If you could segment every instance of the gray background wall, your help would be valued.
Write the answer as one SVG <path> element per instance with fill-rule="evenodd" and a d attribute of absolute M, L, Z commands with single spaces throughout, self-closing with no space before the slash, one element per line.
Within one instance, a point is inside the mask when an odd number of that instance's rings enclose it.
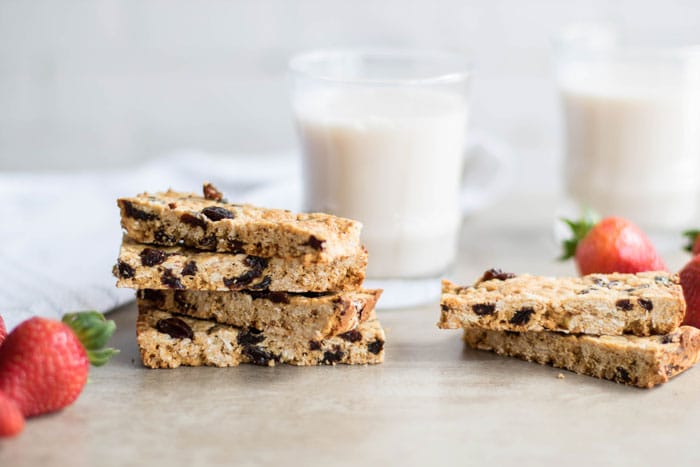
<path fill-rule="evenodd" d="M 255 0 L 226 1 L 212 0 L 0 0 L 0 171 L 124 167 L 185 147 L 217 152 L 263 154 L 294 151 L 296 145 L 287 102 L 284 75 L 287 56 L 303 49 L 341 45 L 365 45 L 443 47 L 471 53 L 477 66 L 473 91 L 473 125 L 514 146 L 521 170 L 516 187 L 522 191 L 554 192 L 559 188 L 560 124 L 550 58 L 549 39 L 561 26 L 574 21 L 613 20 L 649 38 L 700 34 L 700 2 L 687 0 L 656 1 L 458 0 L 425 1 Z"/>

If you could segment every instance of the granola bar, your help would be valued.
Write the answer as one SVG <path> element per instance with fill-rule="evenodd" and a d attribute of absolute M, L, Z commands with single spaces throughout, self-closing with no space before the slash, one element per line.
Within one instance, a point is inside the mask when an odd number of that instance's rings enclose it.
<path fill-rule="evenodd" d="M 142 289 L 137 292 L 139 308 L 155 308 L 164 311 L 241 327 L 260 329 L 278 334 L 286 333 L 315 340 L 319 340 L 352 331 L 360 324 L 374 316 L 374 308 L 382 290 L 363 290 L 344 292 L 329 292 L 295 293 L 262 291 L 214 292 L 181 290 L 162 290 Z"/>
<path fill-rule="evenodd" d="M 117 200 L 121 215 L 121 223 L 126 235 L 137 242 L 165 246 L 183 245 L 203 250 L 262 256 L 300 256 L 309 255 L 321 258 L 334 258 L 352 256 L 360 246 L 361 222 L 322 213 L 295 213 L 285 210 L 261 208 L 245 204 L 234 204 L 226 202 L 218 191 L 210 185 L 205 185 L 205 196 L 173 191 L 152 194 L 146 193 Z"/>
<path fill-rule="evenodd" d="M 227 254 L 199 251 L 179 246 L 158 248 L 141 244 L 124 237 L 118 261 L 112 271 L 118 279 L 117 286 L 141 289 L 178 289 L 219 291 L 244 290 L 299 292 L 319 292 L 353 290 L 359 289 L 364 279 L 367 262 L 367 252 L 359 246 L 354 255 L 330 260 L 318 261 L 305 257 L 284 258 L 276 257 L 268 258 L 244 254 Z"/>
<path fill-rule="evenodd" d="M 677 328 L 683 320 L 686 307 L 678 276 L 664 272 L 649 272 L 634 274 L 594 274 L 578 278 L 559 278 L 506 274 L 499 277 L 492 272 L 472 286 L 460 287 L 448 281 L 443 281 L 441 304 L 441 315 L 438 327 L 446 329 L 473 327 L 505 331 L 541 331 L 546 330 L 597 335 L 611 335 L 632 334 L 642 336 L 667 333 Z"/>
<path fill-rule="evenodd" d="M 464 340 L 468 346 L 476 349 L 492 351 L 498 354 L 566 369 L 581 374 L 644 388 L 649 388 L 666 382 L 672 377 L 690 368 L 698 361 L 700 354 L 700 330 L 690 326 L 683 326 L 667 334 L 643 337 L 633 336 L 605 336 L 571 335 L 548 331 L 536 332 L 522 332 L 498 331 L 476 328 L 465 328 L 464 333 Z"/>
<path fill-rule="evenodd" d="M 296 336 L 267 335 L 265 331 L 237 327 L 173 314 L 155 309 L 144 308 L 139 310 L 137 325 L 137 340 L 144 365 L 151 368 L 176 368 L 180 366 L 215 366 L 219 367 L 236 366 L 243 363 L 271 366 L 278 362 L 295 365 L 374 364 L 383 362 L 385 334 L 377 319 L 372 319 L 359 325 L 357 329 L 334 337 L 318 341 Z"/>

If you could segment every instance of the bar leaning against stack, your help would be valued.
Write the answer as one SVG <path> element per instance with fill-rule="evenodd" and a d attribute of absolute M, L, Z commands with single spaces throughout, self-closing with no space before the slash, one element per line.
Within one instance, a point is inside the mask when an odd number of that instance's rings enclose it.
<path fill-rule="evenodd" d="M 445 329 L 464 329 L 464 341 L 468 346 L 570 370 L 578 373 L 645 388 L 663 383 L 694 365 L 700 357 L 700 330 L 690 326 L 681 326 L 686 308 L 682 290 L 677 276 L 662 271 L 633 274 L 594 274 L 577 278 L 555 278 L 505 273 L 492 268 L 472 286 L 460 287 L 448 281 L 443 281 L 439 327 Z"/>
<path fill-rule="evenodd" d="M 137 289 L 137 340 L 144 365 L 153 368 L 173 368 L 183 365 L 236 366 L 241 363 L 272 365 L 278 362 L 295 365 L 350 364 L 370 364 L 383 362 L 385 335 L 373 309 L 382 291 L 362 289 L 367 262 L 367 253 L 360 243 L 361 223 L 321 213 L 298 214 L 287 211 L 228 203 L 213 185 L 204 184 L 204 196 L 170 191 L 118 199 L 122 226 L 125 232 L 114 273 L 118 279 L 117 286 Z"/>

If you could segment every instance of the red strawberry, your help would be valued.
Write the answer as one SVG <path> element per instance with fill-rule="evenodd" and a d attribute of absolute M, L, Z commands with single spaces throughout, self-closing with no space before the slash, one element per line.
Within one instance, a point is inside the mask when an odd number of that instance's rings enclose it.
<path fill-rule="evenodd" d="M 90 363 L 97 365 L 103 364 L 117 351 L 102 348 L 115 329 L 114 321 L 105 321 L 103 316 L 96 312 L 85 312 L 65 315 L 62 322 L 36 317 L 23 322 L 9 334 L 0 350 L 0 390 L 16 403 L 25 417 L 29 417 L 58 410 L 70 404 L 77 398 L 86 382 Z"/>
<path fill-rule="evenodd" d="M 700 241 L 697 240 L 700 236 L 700 230 L 689 230 L 682 233 L 688 239 L 688 243 L 685 248 L 686 251 L 691 252 L 693 256 L 700 254 Z"/>
<path fill-rule="evenodd" d="M 680 272 L 679 276 L 685 299 L 687 308 L 683 324 L 694 326 L 700 328 L 700 256 L 694 256 L 683 268 Z"/>
<path fill-rule="evenodd" d="M 0 345 L 2 345 L 2 344 L 5 339 L 7 335 L 7 333 L 4 321 L 1 315 L 0 317 Z"/>
<path fill-rule="evenodd" d="M 635 225 L 625 219 L 618 217 L 607 217 L 597 223 L 589 216 L 578 222 L 564 220 L 573 231 L 573 238 L 564 242 L 564 253 L 560 259 L 564 260 L 574 256 L 580 274 L 585 275 L 593 273 L 633 273 L 658 270 L 666 270 L 665 264 L 644 232 Z"/>
<path fill-rule="evenodd" d="M 25 425 L 25 419 L 17 405 L 11 399 L 1 392 L 0 393 L 0 437 L 10 437 L 19 434 L 23 429 Z"/>

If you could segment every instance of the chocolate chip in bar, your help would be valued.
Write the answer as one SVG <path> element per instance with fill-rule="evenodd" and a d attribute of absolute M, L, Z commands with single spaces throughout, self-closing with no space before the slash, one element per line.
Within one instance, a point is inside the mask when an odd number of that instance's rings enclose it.
<path fill-rule="evenodd" d="M 182 276 L 193 276 L 198 272 L 198 268 L 196 263 L 194 260 L 190 260 L 184 267 L 181 273 Z"/>
<path fill-rule="evenodd" d="M 163 273 L 161 279 L 161 283 L 166 286 L 172 289 L 183 289 L 185 288 L 182 283 L 180 279 L 174 275 L 170 269 L 166 269 Z"/>
<path fill-rule="evenodd" d="M 279 292 L 281 291 L 272 292 L 268 290 L 256 291 L 243 291 L 255 299 L 266 299 L 273 303 L 282 304 L 290 304 L 290 299 L 288 292 Z"/>
<path fill-rule="evenodd" d="M 226 239 L 230 252 L 236 254 L 241 254 L 245 253 L 245 248 L 244 250 L 245 243 L 230 237 Z"/>
<path fill-rule="evenodd" d="M 252 283 L 252 281 L 261 276 L 268 263 L 267 259 L 257 256 L 249 255 L 244 259 L 244 263 L 252 269 L 249 270 L 237 277 L 227 278 L 223 278 L 223 282 L 225 286 L 232 290 L 239 290 L 248 286 Z M 269 287 L 269 281 L 265 285 L 265 278 L 261 283 L 251 287 L 260 290 L 265 289 Z"/>
<path fill-rule="evenodd" d="M 223 278 L 223 282 L 225 286 L 232 290 L 238 290 L 242 289 L 247 286 L 256 278 L 260 276 L 260 271 L 254 270 L 252 269 L 248 271 L 237 277 Z"/>
<path fill-rule="evenodd" d="M 255 328 L 248 328 L 245 332 L 241 331 L 238 336 L 237 340 L 238 344 L 245 345 L 253 345 L 258 344 L 264 341 L 265 337 L 261 331 Z"/>
<path fill-rule="evenodd" d="M 618 299 L 615 304 L 617 308 L 624 311 L 628 311 L 632 310 L 634 306 L 630 300 L 628 299 Z"/>
<path fill-rule="evenodd" d="M 530 320 L 532 315 L 536 311 L 531 307 L 523 307 L 517 311 L 509 321 L 510 324 L 519 325 L 523 325 L 527 324 Z"/>
<path fill-rule="evenodd" d="M 384 341 L 379 339 L 369 343 L 367 346 L 369 352 L 376 355 L 380 353 L 383 350 L 384 346 Z"/>
<path fill-rule="evenodd" d="M 260 270 L 264 269 L 268 264 L 268 260 L 262 257 L 250 255 L 245 258 L 244 263 L 253 269 Z"/>
<path fill-rule="evenodd" d="M 159 305 L 163 304 L 165 300 L 165 296 L 161 290 L 147 289 L 141 289 L 137 292 L 140 299 L 146 300 L 154 303 Z"/>
<path fill-rule="evenodd" d="M 152 267 L 163 263 L 167 259 L 167 255 L 164 251 L 153 248 L 148 247 L 143 249 L 139 255 L 143 266 Z"/>
<path fill-rule="evenodd" d="M 150 213 L 135 207 L 133 205 L 130 201 L 121 201 L 124 208 L 124 212 L 125 216 L 133 219 L 145 221 L 155 220 L 159 217 L 156 214 Z"/>
<path fill-rule="evenodd" d="M 190 225 L 194 227 L 201 227 L 202 229 L 206 229 L 206 221 L 203 219 L 195 215 L 188 213 L 184 213 L 179 219 L 184 223 Z"/>
<path fill-rule="evenodd" d="M 640 306 L 642 308 L 649 312 L 653 310 L 653 303 L 651 300 L 643 298 L 639 298 L 641 299 L 638 299 L 638 303 Z"/>
<path fill-rule="evenodd" d="M 472 305 L 472 309 L 476 315 L 481 316 L 485 316 L 494 314 L 496 306 L 492 303 L 483 303 L 477 304 Z"/>
<path fill-rule="evenodd" d="M 322 251 L 325 243 L 325 240 L 321 240 L 316 237 L 317 236 L 311 235 L 306 243 L 306 245 L 307 245 L 316 250 L 321 251 Z"/>
<path fill-rule="evenodd" d="M 170 335 L 171 337 L 180 339 L 185 338 L 193 339 L 194 334 L 190 326 L 180 318 L 173 317 L 159 320 L 156 324 L 156 329 L 160 332 Z"/>
<path fill-rule="evenodd" d="M 362 335 L 359 331 L 355 329 L 344 333 L 339 335 L 339 337 L 347 341 L 352 343 L 360 341 L 362 339 Z"/>
<path fill-rule="evenodd" d="M 252 363 L 256 365 L 267 366 L 272 362 L 278 360 L 272 353 L 267 351 L 260 347 L 253 345 L 248 345 L 243 348 L 242 353 L 251 360 Z"/>
<path fill-rule="evenodd" d="M 334 351 L 325 351 L 323 355 L 322 364 L 333 364 L 341 361 L 344 356 L 345 355 L 343 351 L 339 349 L 335 349 Z"/>
<path fill-rule="evenodd" d="M 135 270 L 132 266 L 125 262 L 120 260 L 117 264 L 117 270 L 120 278 L 128 279 L 129 278 L 133 278 L 135 274 Z"/>
<path fill-rule="evenodd" d="M 617 367 L 616 372 L 616 379 L 621 382 L 625 383 L 629 383 L 631 382 L 631 378 L 629 373 L 625 368 L 621 367 Z"/>
<path fill-rule="evenodd" d="M 310 340 L 309 343 L 309 349 L 313 351 L 316 351 L 321 350 L 322 347 L 320 342 L 315 340 Z"/>
<path fill-rule="evenodd" d="M 212 221 L 218 221 L 224 219 L 234 219 L 234 214 L 230 211 L 222 207 L 218 206 L 210 206 L 202 209 L 201 213 L 205 216 Z"/>
<path fill-rule="evenodd" d="M 260 282 L 253 284 L 249 284 L 248 288 L 253 291 L 264 291 L 268 290 L 272 282 L 271 276 L 265 276 Z"/>

